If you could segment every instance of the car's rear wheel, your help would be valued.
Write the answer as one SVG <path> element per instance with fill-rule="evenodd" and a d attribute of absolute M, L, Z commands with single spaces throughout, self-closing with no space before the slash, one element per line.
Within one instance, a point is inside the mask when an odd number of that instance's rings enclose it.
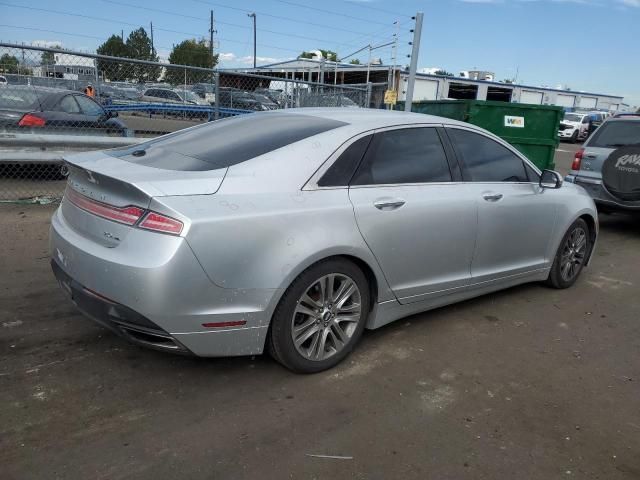
<path fill-rule="evenodd" d="M 314 373 L 333 367 L 341 361 L 350 353 L 362 334 L 369 313 L 370 295 L 368 282 L 362 271 L 353 263 L 344 259 L 329 259 L 311 267 L 298 276 L 284 294 L 277 307 L 272 320 L 268 342 L 269 351 L 275 359 L 291 370 L 301 373 Z"/>
<path fill-rule="evenodd" d="M 581 272 L 588 257 L 591 247 L 591 243 L 588 226 L 583 219 L 577 219 L 570 227 L 565 234 L 561 242 L 555 257 L 553 265 L 546 283 L 553 288 L 562 289 L 570 287 L 574 284 Z"/>

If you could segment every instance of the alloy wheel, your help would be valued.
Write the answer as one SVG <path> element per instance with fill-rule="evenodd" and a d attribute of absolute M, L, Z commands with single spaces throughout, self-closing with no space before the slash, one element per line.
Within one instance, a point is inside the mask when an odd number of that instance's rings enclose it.
<path fill-rule="evenodd" d="M 567 282 L 573 280 L 579 272 L 584 262 L 586 256 L 587 240 L 587 234 L 583 228 L 577 227 L 571 232 L 566 241 L 561 255 L 560 264 L 561 267 L 560 271 L 562 279 Z"/>
<path fill-rule="evenodd" d="M 298 300 L 293 315 L 291 325 L 291 334 L 296 349 L 304 358 L 314 361 L 320 361 L 325 360 L 344 349 L 349 342 L 355 331 L 362 316 L 361 293 L 355 281 L 347 275 L 332 273 L 320 277 L 309 286 Z"/>

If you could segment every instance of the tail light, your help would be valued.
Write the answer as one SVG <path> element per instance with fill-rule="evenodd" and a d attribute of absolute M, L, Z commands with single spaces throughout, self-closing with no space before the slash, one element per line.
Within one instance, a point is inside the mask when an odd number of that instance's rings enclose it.
<path fill-rule="evenodd" d="M 183 228 L 183 223 L 177 220 L 155 212 L 148 212 L 142 221 L 138 226 L 140 228 L 153 231 L 178 235 L 180 234 Z"/>
<path fill-rule="evenodd" d="M 68 188 L 65 194 L 66 198 L 72 203 L 79 208 L 100 217 L 127 225 L 135 225 L 143 215 L 144 210 L 136 206 L 118 207 L 113 206 L 100 202 L 96 201 L 78 193 L 72 189 Z"/>
<path fill-rule="evenodd" d="M 68 187 L 65 193 L 65 198 L 77 207 L 99 217 L 119 223 L 147 230 L 163 233 L 178 235 L 182 232 L 184 225 L 181 221 L 172 218 L 155 212 L 145 210 L 139 207 L 135 206 L 118 207 L 94 200 L 83 195 Z"/>
<path fill-rule="evenodd" d="M 19 126 L 24 127 L 41 127 L 45 126 L 46 120 L 38 116 L 31 113 L 27 113 L 22 117 L 18 123 Z"/>
<path fill-rule="evenodd" d="M 581 166 L 581 162 L 584 154 L 585 149 L 581 147 L 576 153 L 574 159 L 572 163 L 571 170 L 580 170 Z"/>

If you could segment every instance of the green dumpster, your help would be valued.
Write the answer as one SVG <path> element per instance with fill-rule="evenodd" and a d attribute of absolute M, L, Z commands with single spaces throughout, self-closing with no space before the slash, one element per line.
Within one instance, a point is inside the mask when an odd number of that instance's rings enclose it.
<path fill-rule="evenodd" d="M 434 115 L 467 122 L 483 128 L 493 133 L 508 142 L 520 151 L 541 169 L 553 169 L 555 151 L 559 143 L 557 134 L 563 114 L 563 107 L 502 102 L 497 101 L 461 100 L 443 100 L 439 101 L 430 101 L 412 102 L 412 112 Z M 395 109 L 403 109 L 404 105 L 399 102 Z"/>

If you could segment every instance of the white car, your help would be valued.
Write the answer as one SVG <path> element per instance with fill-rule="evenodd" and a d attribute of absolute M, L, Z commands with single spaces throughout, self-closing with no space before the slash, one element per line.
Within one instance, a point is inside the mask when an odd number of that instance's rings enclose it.
<path fill-rule="evenodd" d="M 558 134 L 560 139 L 568 139 L 573 142 L 585 140 L 589 134 L 589 126 L 590 114 L 586 113 L 582 113 L 566 112 L 563 119 L 560 123 Z"/>

